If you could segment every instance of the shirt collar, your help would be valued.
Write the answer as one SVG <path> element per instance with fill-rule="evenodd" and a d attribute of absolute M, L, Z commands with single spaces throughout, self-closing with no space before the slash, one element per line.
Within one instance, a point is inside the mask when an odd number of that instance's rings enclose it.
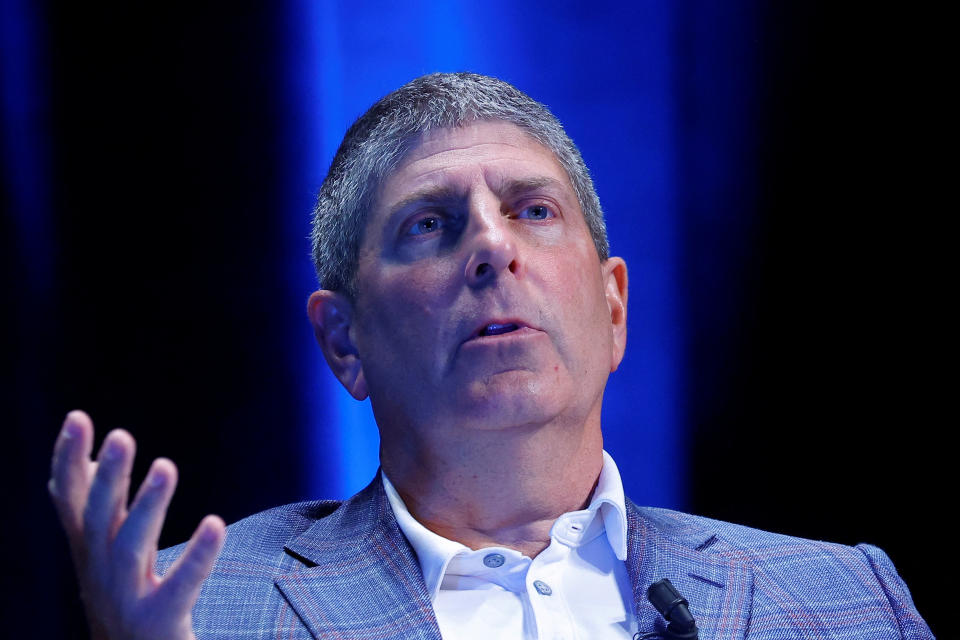
<path fill-rule="evenodd" d="M 412 546 L 418 558 L 431 600 L 435 600 L 448 565 L 456 555 L 471 553 L 471 549 L 461 543 L 447 539 L 429 530 L 412 516 L 390 480 L 381 472 L 382 481 L 387 497 L 400 529 Z M 621 478 L 615 462 L 607 452 L 603 450 L 603 465 L 590 503 L 585 512 L 589 512 L 595 520 L 595 514 L 599 513 L 609 543 L 617 558 L 622 561 L 626 561 L 627 549 L 626 541 L 627 523 L 625 501 Z"/>
<path fill-rule="evenodd" d="M 600 512 L 608 540 L 617 558 L 622 561 L 626 561 L 627 553 L 627 520 L 624 491 L 620 474 L 614 460 L 607 452 L 603 450 L 603 466 L 588 510 Z"/>
<path fill-rule="evenodd" d="M 382 482 L 389 502 L 401 531 L 410 543 L 416 553 L 432 602 L 436 599 L 447 566 L 452 559 L 461 552 L 467 552 L 471 550 L 461 543 L 447 539 L 429 530 L 412 516 L 393 485 L 381 469 Z"/>

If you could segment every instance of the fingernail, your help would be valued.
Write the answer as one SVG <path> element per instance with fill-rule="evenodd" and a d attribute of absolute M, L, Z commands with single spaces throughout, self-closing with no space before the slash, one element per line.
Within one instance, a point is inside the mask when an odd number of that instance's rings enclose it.
<path fill-rule="evenodd" d="M 65 439 L 71 439 L 75 438 L 79 436 L 79 426 L 74 423 L 68 419 L 64 425 L 61 432 L 61 436 Z"/>
<path fill-rule="evenodd" d="M 217 539 L 217 534 L 214 530 L 207 529 L 202 531 L 200 537 L 200 541 L 204 544 L 213 544 Z"/>
<path fill-rule="evenodd" d="M 153 471 L 150 476 L 148 481 L 151 488 L 158 488 L 163 486 L 166 482 L 166 477 L 161 472 Z"/>
<path fill-rule="evenodd" d="M 116 440 L 111 440 L 107 442 L 105 453 L 105 456 L 109 459 L 114 460 L 122 456 L 123 448 L 120 442 Z"/>

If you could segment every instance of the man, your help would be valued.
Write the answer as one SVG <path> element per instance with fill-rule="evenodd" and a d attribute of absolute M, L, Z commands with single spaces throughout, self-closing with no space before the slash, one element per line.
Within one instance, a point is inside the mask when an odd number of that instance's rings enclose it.
<path fill-rule="evenodd" d="M 294 504 L 252 516 L 228 528 L 214 515 L 203 520 L 189 543 L 160 553 L 154 565 L 157 539 L 177 475 L 171 461 L 157 460 L 128 510 L 126 503 L 135 442 L 122 430 L 109 433 L 96 462 L 90 461 L 94 426 L 82 412 L 70 413 L 56 445 L 50 489 L 71 543 L 94 636 L 110 638 L 401 638 L 595 638 L 670 637 L 663 618 L 646 599 L 647 587 L 667 577 L 688 601 L 702 638 L 932 638 L 888 558 L 878 549 L 863 544 L 855 548 L 790 538 L 664 510 L 639 508 L 625 499 L 616 465 L 602 448 L 600 411 L 606 379 L 622 359 L 626 340 L 627 271 L 623 260 L 609 256 L 600 206 L 580 154 L 551 113 L 505 82 L 471 74 L 436 74 L 417 79 L 377 102 L 347 133 L 320 192 L 312 235 L 321 288 L 309 300 L 308 312 L 327 363 L 356 399 L 370 398 L 380 432 L 382 473 L 350 501 Z"/>

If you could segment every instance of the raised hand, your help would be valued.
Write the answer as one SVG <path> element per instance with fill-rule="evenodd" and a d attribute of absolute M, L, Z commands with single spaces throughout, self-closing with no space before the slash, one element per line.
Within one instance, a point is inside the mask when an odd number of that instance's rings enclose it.
<path fill-rule="evenodd" d="M 95 640 L 152 639 L 178 640 L 195 638 L 191 626 L 191 610 L 222 546 L 225 536 L 225 525 L 218 516 L 208 516 L 201 521 L 182 555 L 162 579 L 153 570 L 162 523 L 177 482 L 177 469 L 169 459 L 156 459 L 131 504 L 127 506 L 136 441 L 124 430 L 114 430 L 108 434 L 95 462 L 91 458 L 94 425 L 88 415 L 78 410 L 67 415 L 54 449 L 49 490 L 68 539 L 92 635 Z"/>

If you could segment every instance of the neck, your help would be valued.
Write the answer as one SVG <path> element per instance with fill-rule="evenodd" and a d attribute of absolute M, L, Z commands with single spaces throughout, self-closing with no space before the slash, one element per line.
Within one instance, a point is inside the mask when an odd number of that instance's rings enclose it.
<path fill-rule="evenodd" d="M 410 440 L 384 441 L 381 453 L 383 467 L 413 517 L 433 532 L 474 549 L 490 546 L 505 546 L 533 557 L 549 545 L 552 523 L 565 512 L 586 508 L 602 467 L 602 439 L 597 419 L 595 428 L 541 425 L 456 434 L 456 430 L 444 430 L 446 436 L 442 446 L 425 447 L 422 442 L 411 445 Z"/>

